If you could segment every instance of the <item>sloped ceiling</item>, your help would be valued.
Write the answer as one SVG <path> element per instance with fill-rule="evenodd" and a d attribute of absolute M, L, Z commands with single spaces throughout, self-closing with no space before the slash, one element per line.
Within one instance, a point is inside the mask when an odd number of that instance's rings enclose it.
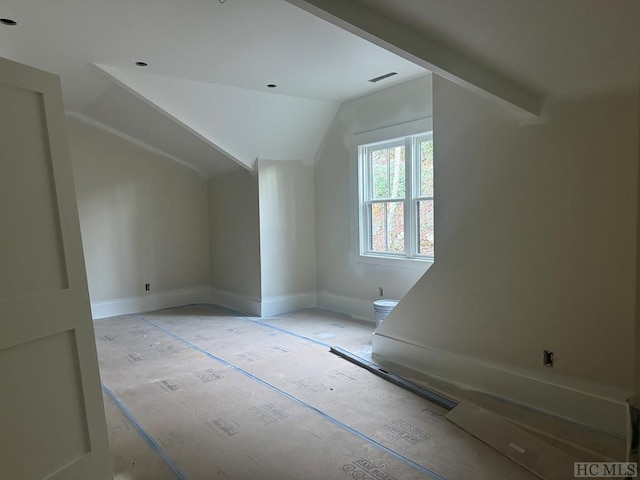
<path fill-rule="evenodd" d="M 552 97 L 595 90 L 612 90 L 637 84 L 640 76 L 640 3 L 636 0 L 465 0 L 420 2 L 411 0 L 354 0 L 359 4 L 411 29 L 423 32 L 460 54 L 473 59 L 495 72 L 546 97 Z"/>
<path fill-rule="evenodd" d="M 130 68 L 119 68 L 100 65 L 101 69 L 117 82 L 155 106 L 175 121 L 207 141 L 218 150 L 245 167 L 252 169 L 257 158 L 283 160 L 302 160 L 310 163 L 339 105 L 336 101 L 323 100 L 274 94 L 230 86 L 157 75 L 144 74 Z"/>
<path fill-rule="evenodd" d="M 220 152 L 207 140 L 194 134 L 151 105 L 146 100 L 131 93 L 123 87 L 113 84 L 85 108 L 80 115 L 71 114 L 84 121 L 98 122 L 98 126 L 105 126 L 159 150 L 167 156 L 179 162 L 184 163 L 204 176 L 214 176 L 240 168 L 238 164 Z"/>
<path fill-rule="evenodd" d="M 547 99 L 582 92 L 614 89 L 638 84 L 640 76 L 640 1 L 626 0 L 264 0 L 2 0 L 0 18 L 16 19 L 18 26 L 0 25 L 0 56 L 60 74 L 67 110 L 107 125 L 182 160 L 209 175 L 236 168 L 251 168 L 257 158 L 311 161 L 339 103 L 434 71 L 479 93 L 528 113 L 538 115 Z M 366 80 L 393 71 L 399 74 L 375 85 Z M 147 67 L 135 67 L 136 60 L 149 63 Z"/>
<path fill-rule="evenodd" d="M 18 26 L 0 26 L 0 56 L 53 72 L 61 76 L 66 110 L 91 122 L 102 124 L 182 160 L 209 176 L 237 168 L 252 169 L 256 158 L 311 161 L 340 102 L 429 73 L 424 69 L 281 0 L 54 0 L 4 0 L 0 5 L 0 18 L 10 18 L 18 22 Z M 366 80 L 393 70 L 399 74 L 376 85 Z M 147 67 L 135 67 L 137 60 L 148 63 Z M 266 84 L 277 84 L 270 90 Z"/>
<path fill-rule="evenodd" d="M 640 78 L 640 1 L 629 0 L 395 0 L 287 0 L 303 9 L 416 63 L 445 78 L 529 117 L 539 115 L 548 101 L 555 98 L 601 92 L 637 86 Z"/>

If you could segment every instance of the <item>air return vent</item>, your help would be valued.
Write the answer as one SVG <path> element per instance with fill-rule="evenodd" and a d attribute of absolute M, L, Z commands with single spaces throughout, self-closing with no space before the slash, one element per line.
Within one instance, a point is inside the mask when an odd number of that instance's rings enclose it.
<path fill-rule="evenodd" d="M 375 83 L 393 76 L 397 75 L 397 72 L 390 72 L 374 78 L 368 80 L 368 82 Z"/>

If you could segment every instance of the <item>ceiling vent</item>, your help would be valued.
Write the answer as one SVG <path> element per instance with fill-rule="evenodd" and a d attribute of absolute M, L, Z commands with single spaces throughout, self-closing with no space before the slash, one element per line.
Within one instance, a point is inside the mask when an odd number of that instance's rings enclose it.
<path fill-rule="evenodd" d="M 375 83 L 393 76 L 397 75 L 397 72 L 390 72 L 385 74 L 384 74 L 374 78 L 368 80 L 368 82 Z"/>

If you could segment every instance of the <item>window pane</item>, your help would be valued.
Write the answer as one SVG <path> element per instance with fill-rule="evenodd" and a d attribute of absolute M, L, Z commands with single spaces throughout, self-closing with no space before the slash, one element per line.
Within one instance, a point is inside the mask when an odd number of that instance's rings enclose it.
<path fill-rule="evenodd" d="M 387 237 L 386 228 L 386 203 L 375 203 L 369 205 L 369 215 L 371 232 L 370 233 L 370 243 L 369 247 L 371 251 L 378 252 L 386 252 L 386 241 Z"/>
<path fill-rule="evenodd" d="M 387 251 L 393 253 L 404 253 L 404 202 L 386 202 L 387 216 Z"/>
<path fill-rule="evenodd" d="M 388 198 L 404 198 L 405 194 L 405 146 L 399 146 L 389 149 L 390 177 L 390 194 Z"/>
<path fill-rule="evenodd" d="M 371 232 L 370 237 L 369 249 L 374 252 L 385 253 L 404 253 L 404 202 L 380 202 L 378 203 L 369 204 L 369 215 Z"/>
<path fill-rule="evenodd" d="M 419 227 L 419 248 L 418 253 L 421 255 L 434 256 L 434 204 L 433 200 L 422 200 L 417 202 Z"/>
<path fill-rule="evenodd" d="M 424 141 L 420 143 L 420 196 L 433 196 L 433 141 Z"/>
<path fill-rule="evenodd" d="M 372 199 L 382 199 L 389 198 L 389 157 L 387 148 L 380 150 L 371 151 L 371 158 L 372 185 L 371 191 Z"/>

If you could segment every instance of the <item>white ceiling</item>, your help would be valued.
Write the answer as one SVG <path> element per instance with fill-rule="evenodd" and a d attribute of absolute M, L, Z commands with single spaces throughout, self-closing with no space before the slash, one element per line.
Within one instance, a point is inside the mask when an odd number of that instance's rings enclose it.
<path fill-rule="evenodd" d="M 353 0 L 359 4 L 386 17 L 421 33 L 463 56 L 471 58 L 488 69 L 505 77 L 548 98 L 595 90 L 602 91 L 637 85 L 640 78 L 640 0 L 368 0 Z"/>
<path fill-rule="evenodd" d="M 138 139 L 140 130 L 131 126 L 132 105 L 140 105 L 139 98 L 151 107 L 135 111 L 139 121 L 158 126 L 156 137 L 147 134 L 144 141 L 157 148 L 167 150 L 165 139 L 175 135 L 175 127 L 166 123 L 167 117 L 199 140 L 199 147 L 192 150 L 183 142 L 170 153 L 186 160 L 202 157 L 202 144 L 208 145 L 211 162 L 236 163 L 250 169 L 257 158 L 311 161 L 340 102 L 428 73 L 424 69 L 280 0 L 147 0 L 3 0 L 0 6 L 0 17 L 18 21 L 16 27 L 0 26 L 0 55 L 61 75 L 66 111 L 80 113 Z M 104 103 L 104 96 L 131 97 L 127 109 Z M 368 79 L 390 71 L 398 72 L 397 76 L 377 84 L 369 83 Z M 209 174 L 218 173 L 221 169 L 214 165 L 204 170 Z M 138 60 L 150 65 L 142 69 L 133 64 Z M 220 151 L 228 153 L 227 158 L 220 158 Z M 271 83 L 278 85 L 274 90 L 266 87 Z"/>
<path fill-rule="evenodd" d="M 338 102 L 275 94 L 230 86 L 183 79 L 161 75 L 151 75 L 129 68 L 99 66 L 103 71 L 117 82 L 148 100 L 176 121 L 203 138 L 213 141 L 217 149 L 238 162 L 253 169 L 256 158 L 282 160 L 302 160 L 309 164 L 313 162 L 313 158 L 338 107 Z"/>
<path fill-rule="evenodd" d="M 0 55 L 61 75 L 67 111 L 84 115 L 192 164 L 197 169 L 210 176 L 239 166 L 251 169 L 256 158 L 311 160 L 340 102 L 428 73 L 420 67 L 304 11 L 290 3 L 346 11 L 364 7 L 359 14 L 378 13 L 378 25 L 397 36 L 410 31 L 427 40 L 424 45 L 443 46 L 453 64 L 499 79 L 543 99 L 592 90 L 607 90 L 638 84 L 640 73 L 640 1 L 631 0 L 225 0 L 71 0 L 1 0 L 0 18 L 12 18 L 19 23 L 14 27 L 0 25 Z M 399 75 L 375 85 L 367 79 L 395 70 Z M 147 68 L 134 67 L 136 60 L 150 63 Z M 269 82 L 279 86 L 268 90 Z"/>
<path fill-rule="evenodd" d="M 172 159 L 189 166 L 205 176 L 213 176 L 237 169 L 238 165 L 216 149 L 209 141 L 196 135 L 156 109 L 143 99 L 114 84 L 83 110 L 82 115 L 72 115 L 78 119 L 90 123 L 98 121 L 98 125 L 123 133 L 147 146 L 151 146 Z"/>

